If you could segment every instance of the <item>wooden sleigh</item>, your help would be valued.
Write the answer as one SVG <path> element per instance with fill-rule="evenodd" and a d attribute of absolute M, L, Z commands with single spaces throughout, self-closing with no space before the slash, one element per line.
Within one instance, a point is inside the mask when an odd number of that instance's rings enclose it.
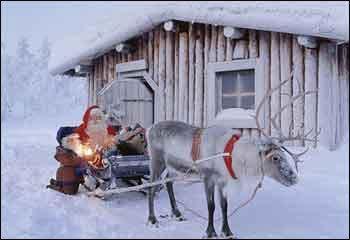
<path fill-rule="evenodd" d="M 98 197 L 103 199 L 107 192 L 113 191 L 115 193 L 120 193 L 125 192 L 136 191 L 141 193 L 147 196 L 147 190 L 138 187 L 148 183 L 150 179 L 150 170 L 149 165 L 150 159 L 148 155 L 113 155 L 108 157 L 111 169 L 111 176 L 115 179 L 119 179 L 123 182 L 129 186 L 125 187 L 120 187 L 108 188 L 107 190 L 103 190 L 99 189 L 88 193 L 89 197 L 90 196 Z M 157 189 L 159 191 L 163 188 L 161 187 Z M 136 187 L 138 189 L 133 189 Z"/>
<path fill-rule="evenodd" d="M 113 174 L 113 177 L 122 179 L 129 184 L 129 187 L 115 188 L 108 189 L 105 191 L 94 191 L 89 193 L 88 195 L 104 199 L 114 194 L 118 194 L 127 192 L 136 191 L 147 194 L 146 189 L 150 187 L 156 187 L 156 192 L 158 192 L 162 189 L 164 184 L 168 182 L 172 182 L 197 183 L 202 181 L 199 175 L 194 174 L 193 176 L 190 171 L 193 170 L 196 172 L 196 165 L 201 163 L 207 161 L 217 158 L 221 158 L 228 155 L 228 153 L 220 153 L 215 155 L 200 159 L 193 163 L 193 166 L 189 168 L 186 173 L 178 176 L 172 177 L 166 177 L 167 173 L 167 169 L 163 174 L 165 178 L 152 182 L 151 182 L 149 177 L 150 173 L 149 164 L 150 158 L 146 155 L 132 155 L 124 156 L 118 155 L 109 157 Z M 131 182 L 130 180 L 134 180 L 139 178 L 139 180 L 136 184 Z M 140 180 L 141 179 L 145 181 Z"/>
<path fill-rule="evenodd" d="M 117 155 L 115 156 L 110 156 L 108 159 L 111 164 L 112 172 L 112 176 L 117 179 L 121 179 L 127 184 L 131 187 L 134 186 L 141 185 L 145 182 L 148 182 L 150 173 L 149 164 L 150 159 L 149 159 L 148 155 Z M 146 194 L 145 190 L 139 192 Z"/>

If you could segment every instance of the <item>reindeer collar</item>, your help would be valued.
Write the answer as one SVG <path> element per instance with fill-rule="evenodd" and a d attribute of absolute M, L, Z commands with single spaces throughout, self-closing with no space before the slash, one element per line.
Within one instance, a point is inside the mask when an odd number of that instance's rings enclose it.
<path fill-rule="evenodd" d="M 234 143 L 240 139 L 240 135 L 234 134 L 228 141 L 225 146 L 224 151 L 224 153 L 228 153 L 230 155 L 224 157 L 225 164 L 228 171 L 232 178 L 237 179 L 237 178 L 233 169 L 232 164 L 232 152 L 234 148 Z"/>
<path fill-rule="evenodd" d="M 234 148 L 234 143 L 240 139 L 240 135 L 236 134 L 234 134 L 228 141 L 226 144 L 224 149 L 224 153 L 228 153 L 229 155 L 228 156 L 224 156 L 224 161 L 227 169 L 229 173 L 232 178 L 237 179 L 237 178 L 233 169 L 232 164 L 232 152 Z M 192 160 L 195 161 L 199 159 L 200 152 L 201 136 L 203 129 L 199 128 L 195 130 L 192 141 L 192 145 L 191 152 Z"/>

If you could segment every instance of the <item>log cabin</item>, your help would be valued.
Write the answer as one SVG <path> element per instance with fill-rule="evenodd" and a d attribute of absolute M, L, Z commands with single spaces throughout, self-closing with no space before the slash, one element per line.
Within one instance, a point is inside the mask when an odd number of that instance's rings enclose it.
<path fill-rule="evenodd" d="M 257 105 L 267 91 L 290 77 L 290 82 L 274 93 L 263 107 L 263 112 L 260 119 L 263 127 L 271 135 L 278 134 L 268 119 L 277 112 L 276 123 L 283 132 L 291 130 L 309 132 L 314 141 L 294 141 L 292 145 L 317 147 L 318 143 L 334 150 L 348 137 L 349 122 L 349 5 L 345 2 L 287 2 L 283 3 L 263 2 L 183 2 L 153 6 L 129 7 L 128 11 L 122 10 L 97 25 L 56 42 L 53 47 L 49 67 L 51 74 L 61 74 L 85 76 L 88 83 L 88 105 L 98 104 L 107 112 L 113 114 L 127 124 L 139 123 L 146 127 L 163 120 L 180 120 L 201 127 L 207 127 L 214 124 L 224 124 L 241 130 L 242 134 L 252 138 L 260 136 L 252 116 L 255 112 Z M 318 90 L 316 94 L 307 95 L 288 105 L 289 101 L 299 92 Z M 284 105 L 284 112 L 277 113 Z"/>

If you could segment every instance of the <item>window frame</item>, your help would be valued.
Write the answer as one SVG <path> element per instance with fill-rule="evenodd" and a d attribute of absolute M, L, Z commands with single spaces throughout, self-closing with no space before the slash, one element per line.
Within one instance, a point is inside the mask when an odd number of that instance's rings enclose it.
<path fill-rule="evenodd" d="M 237 91 L 236 92 L 224 93 L 224 89 L 223 86 L 224 82 L 224 78 L 223 74 L 226 72 L 230 73 L 233 72 L 237 72 L 235 71 L 226 71 L 224 72 L 219 72 L 216 74 L 221 74 L 217 76 L 216 81 L 218 81 L 222 80 L 221 81 L 221 84 L 218 82 L 218 86 L 222 89 L 216 89 L 217 93 L 220 95 L 217 95 L 217 101 L 218 99 L 217 107 L 220 107 L 221 110 L 224 110 L 223 102 L 225 97 L 236 97 L 237 99 L 237 104 L 241 105 L 240 104 L 242 103 L 242 99 L 244 96 L 249 97 L 253 97 L 253 101 L 255 101 L 255 92 L 256 94 L 255 87 L 255 82 L 253 78 L 254 84 L 254 90 L 249 92 L 250 91 L 246 91 L 242 92 L 241 89 L 237 89 Z M 237 76 L 238 84 L 236 87 L 240 86 L 240 85 L 242 81 L 240 78 L 240 77 L 239 73 Z M 255 75 L 255 74 L 254 70 L 250 69 L 245 71 L 253 71 L 254 77 Z M 218 90 L 220 90 L 219 93 L 218 92 Z"/>
<path fill-rule="evenodd" d="M 208 125 L 222 123 L 229 126 L 233 128 L 256 128 L 255 118 L 251 116 L 252 112 L 256 113 L 257 105 L 262 99 L 267 88 L 264 80 L 262 74 L 259 74 L 260 70 L 260 63 L 259 58 L 252 58 L 250 59 L 239 59 L 230 61 L 220 62 L 209 62 L 207 72 L 208 81 L 207 88 L 208 97 L 207 102 L 207 111 Z M 217 101 L 216 90 L 216 82 L 218 78 L 218 73 L 222 72 L 233 71 L 239 71 L 242 70 L 254 70 L 254 86 L 255 92 L 254 105 L 254 109 L 248 110 L 241 108 L 234 108 L 222 109 L 216 113 Z M 216 119 L 217 115 L 223 111 L 227 110 L 230 109 L 241 109 L 247 113 L 238 117 L 233 116 L 228 120 L 220 120 Z M 264 104 L 259 121 L 261 125 L 261 127 L 265 127 L 267 108 L 267 104 Z"/>

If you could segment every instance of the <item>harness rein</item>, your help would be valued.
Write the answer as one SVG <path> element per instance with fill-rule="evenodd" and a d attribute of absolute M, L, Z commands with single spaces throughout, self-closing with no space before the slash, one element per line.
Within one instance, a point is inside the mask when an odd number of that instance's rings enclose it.
<path fill-rule="evenodd" d="M 229 173 L 232 178 L 237 179 L 237 178 L 233 169 L 232 164 L 232 152 L 234 148 L 234 144 L 240 139 L 240 135 L 234 133 L 225 145 L 224 152 L 224 153 L 228 155 L 224 156 L 223 156 L 225 164 L 226 167 Z M 193 135 L 191 153 L 192 159 L 194 162 L 199 159 L 200 153 L 201 137 L 204 129 L 200 128 L 197 128 L 194 133 Z"/>

